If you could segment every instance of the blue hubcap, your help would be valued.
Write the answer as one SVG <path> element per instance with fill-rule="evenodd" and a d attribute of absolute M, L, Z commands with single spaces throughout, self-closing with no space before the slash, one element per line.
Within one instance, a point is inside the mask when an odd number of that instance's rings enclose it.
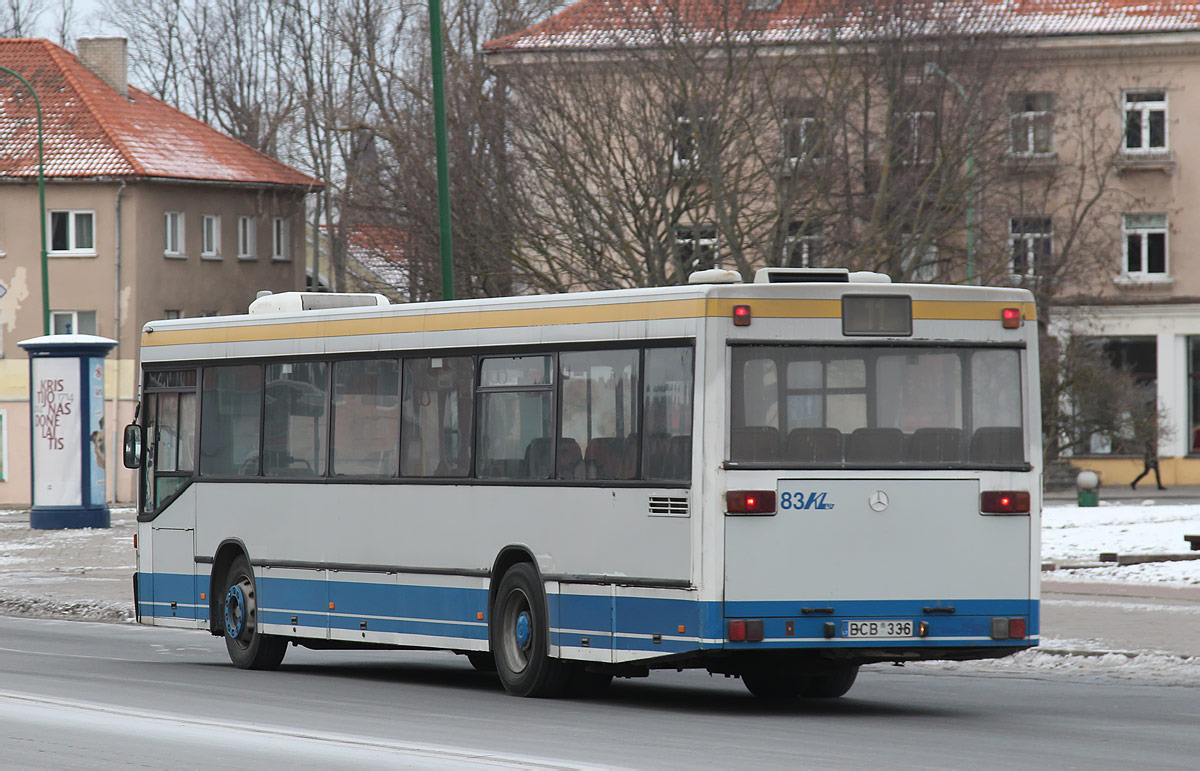
<path fill-rule="evenodd" d="M 227 636 L 233 639 L 239 638 L 244 630 L 245 622 L 245 597 L 240 585 L 233 585 L 228 590 L 225 601 L 225 628 Z"/>
<path fill-rule="evenodd" d="M 522 648 L 526 647 L 529 643 L 531 636 L 530 620 L 528 612 L 521 612 L 517 619 L 515 627 L 515 634 L 517 642 Z"/>

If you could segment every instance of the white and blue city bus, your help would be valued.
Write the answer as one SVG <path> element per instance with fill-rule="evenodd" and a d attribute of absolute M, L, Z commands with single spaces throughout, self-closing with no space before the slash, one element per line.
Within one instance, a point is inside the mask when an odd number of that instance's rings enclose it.
<path fill-rule="evenodd" d="M 277 668 L 289 642 L 313 648 L 414 647 L 463 652 L 479 668 L 495 667 L 508 692 L 531 696 L 599 690 L 615 676 L 641 676 L 653 669 L 697 668 L 738 676 L 759 697 L 841 696 L 864 663 L 999 657 L 1038 644 L 1040 451 L 1035 307 L 1027 290 L 891 283 L 878 274 L 763 269 L 750 284 L 725 271 L 698 273 L 689 286 L 395 305 L 378 296 L 287 293 L 259 298 L 246 315 L 149 322 L 143 330 L 140 417 L 126 432 L 126 464 L 141 467 L 136 592 L 140 623 L 201 629 L 222 637 L 237 667 Z"/>

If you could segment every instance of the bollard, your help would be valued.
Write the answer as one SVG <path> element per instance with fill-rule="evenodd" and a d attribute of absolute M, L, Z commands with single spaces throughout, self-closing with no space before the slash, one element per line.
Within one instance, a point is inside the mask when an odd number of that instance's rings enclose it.
<path fill-rule="evenodd" d="M 1094 507 L 1098 506 L 1099 498 L 1099 477 L 1095 472 L 1088 470 L 1084 470 L 1079 473 L 1077 477 L 1077 502 L 1079 507 Z"/>

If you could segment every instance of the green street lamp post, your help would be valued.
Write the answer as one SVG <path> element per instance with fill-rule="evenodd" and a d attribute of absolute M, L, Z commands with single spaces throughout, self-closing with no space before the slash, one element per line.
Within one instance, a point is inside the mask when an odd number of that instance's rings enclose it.
<path fill-rule="evenodd" d="M 42 292 L 43 335 L 50 335 L 49 291 L 46 226 L 43 139 L 43 128 L 40 101 L 36 92 L 28 81 L 16 72 L 6 67 L 0 66 L 0 70 L 13 76 L 26 86 L 34 98 L 37 118 L 38 164 L 39 217 L 41 244 L 40 260 Z"/>
<path fill-rule="evenodd" d="M 444 60 L 442 40 L 441 0 L 429 0 L 432 75 L 435 133 L 441 265 L 443 300 L 454 300 L 451 217 L 449 189 L 447 135 L 444 84 Z"/>

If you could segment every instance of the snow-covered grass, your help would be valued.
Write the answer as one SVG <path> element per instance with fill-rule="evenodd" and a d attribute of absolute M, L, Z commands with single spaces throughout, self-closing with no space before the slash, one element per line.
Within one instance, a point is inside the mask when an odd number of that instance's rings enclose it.
<path fill-rule="evenodd" d="M 1186 534 L 1200 534 L 1200 505 L 1152 505 L 1148 504 L 1104 503 L 1099 507 L 1081 508 L 1074 505 L 1048 506 L 1043 511 L 1042 540 L 1042 560 L 1047 561 L 1097 561 L 1102 551 L 1126 555 L 1188 554 L 1190 545 L 1182 538 Z M 1192 560 L 1058 570 L 1047 575 L 1055 580 L 1145 583 L 1184 586 L 1200 585 L 1200 560 Z"/>

